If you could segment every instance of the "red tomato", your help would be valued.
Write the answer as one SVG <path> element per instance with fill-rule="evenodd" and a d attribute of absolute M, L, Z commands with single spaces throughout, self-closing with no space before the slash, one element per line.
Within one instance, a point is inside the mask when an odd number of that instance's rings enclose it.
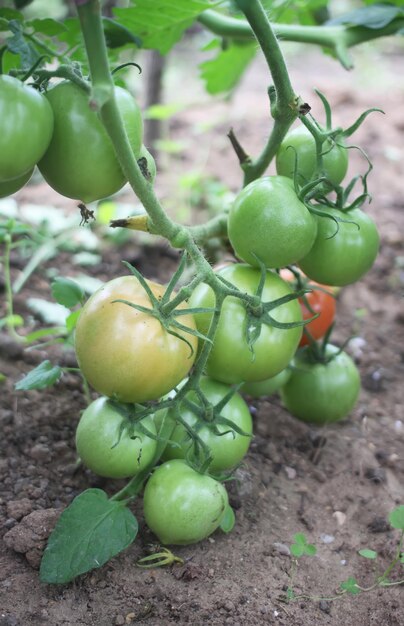
<path fill-rule="evenodd" d="M 315 282 L 308 279 L 301 273 L 302 285 L 313 290 L 298 299 L 301 307 L 304 321 L 319 313 L 318 317 L 304 327 L 304 331 L 299 346 L 309 345 L 310 341 L 310 336 L 315 340 L 322 338 L 327 332 L 334 320 L 336 311 L 336 303 L 332 288 Z M 279 273 L 284 280 L 294 283 L 296 289 L 300 288 L 293 273 L 290 270 L 284 269 Z"/>

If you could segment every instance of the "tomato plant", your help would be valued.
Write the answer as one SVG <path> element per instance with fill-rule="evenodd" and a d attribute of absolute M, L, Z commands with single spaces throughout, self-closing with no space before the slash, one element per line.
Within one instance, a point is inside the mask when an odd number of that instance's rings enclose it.
<path fill-rule="evenodd" d="M 261 381 L 276 375 L 288 365 L 296 350 L 302 334 L 301 326 L 286 329 L 262 324 L 260 333 L 252 348 L 248 344 L 246 337 L 248 318 L 246 307 L 240 299 L 230 296 L 225 299 L 222 307 L 220 319 L 206 367 L 207 374 L 214 379 L 230 384 L 248 381 Z M 216 273 L 244 293 L 254 295 L 259 284 L 261 275 L 259 270 L 244 264 L 232 264 Z M 291 287 L 275 273 L 267 271 L 262 296 L 262 302 L 269 302 L 292 293 Z M 302 319 L 300 307 L 296 299 L 278 306 L 271 313 L 275 321 L 286 323 L 298 322 Z M 215 303 L 215 296 L 211 288 L 205 284 L 200 284 L 193 293 L 190 299 L 191 307 L 213 307 Z M 206 334 L 212 317 L 212 313 L 201 313 L 194 316 L 199 331 Z M 256 317 L 256 325 L 260 322 Z"/>
<path fill-rule="evenodd" d="M 287 177 L 293 178 L 295 169 L 297 166 L 297 181 L 302 184 L 309 182 L 313 177 L 316 171 L 317 159 L 315 139 L 308 129 L 305 126 L 301 125 L 288 132 L 286 136 L 281 143 L 276 156 L 276 169 L 278 174 Z M 325 141 L 322 147 L 323 175 L 335 186 L 340 184 L 343 180 L 347 172 L 348 166 L 348 151 L 344 145 L 343 140 L 337 138 L 335 141 L 330 139 Z"/>
<path fill-rule="evenodd" d="M 219 526 L 228 505 L 228 497 L 225 487 L 219 482 L 207 475 L 198 473 L 182 460 L 176 459 L 165 463 L 155 470 L 146 485 L 144 493 L 144 514 L 146 523 L 162 544 L 185 545 L 195 543 L 204 539 L 213 533 Z"/>
<path fill-rule="evenodd" d="M 323 360 L 318 362 L 309 346 L 302 348 L 297 352 L 292 364 L 292 374 L 280 392 L 283 403 L 292 415 L 305 422 L 322 425 L 334 422 L 346 417 L 354 407 L 358 398 L 360 390 L 360 376 L 356 366 L 349 355 L 335 346 L 328 344 Z"/>
<path fill-rule="evenodd" d="M 127 182 L 118 161 L 112 144 L 96 112 L 90 108 L 88 94 L 78 86 L 70 82 L 62 82 L 48 90 L 46 97 L 52 108 L 54 116 L 54 132 L 49 146 L 38 166 L 47 183 L 62 195 L 87 203 L 107 197 L 118 191 Z M 143 132 L 141 113 L 135 100 L 128 91 L 120 87 L 115 87 L 115 98 L 124 122 L 126 132 L 133 151 L 137 159 L 141 148 Z"/>
<path fill-rule="evenodd" d="M 258 179 L 246 186 L 238 195 L 230 210 L 228 221 L 228 235 L 237 257 L 253 266 L 259 267 L 259 260 L 268 268 L 278 268 L 290 264 L 295 263 L 309 252 L 315 239 L 317 230 L 315 219 L 298 197 L 290 180 L 283 176 L 270 176 Z"/>
<path fill-rule="evenodd" d="M 35 89 L 26 85 L 16 78 L 5 75 L 0 75 L 0 183 L 14 184 L 8 181 L 22 178 L 32 170 L 47 148 L 51 140 L 53 128 L 53 117 L 52 110 L 44 96 Z"/>
<path fill-rule="evenodd" d="M 76 355 L 83 376 L 103 397 L 85 411 L 77 433 L 78 449 L 89 466 L 110 477 L 136 473 L 123 488 L 110 497 L 100 489 L 87 489 L 63 513 L 45 555 L 43 582 L 66 582 L 103 563 L 129 545 L 137 533 L 137 523 L 127 505 L 140 495 L 175 426 L 166 455 L 177 454 L 176 443 L 193 468 L 182 459 L 171 459 L 154 471 L 145 489 L 145 518 L 150 527 L 163 543 L 192 543 L 209 535 L 219 525 L 225 530 L 232 527 L 225 488 L 203 472 L 208 467 L 219 472 L 234 468 L 247 450 L 252 427 L 242 399 L 225 385 L 243 383 L 245 393 L 267 394 L 278 388 L 293 414 L 318 424 L 346 416 L 356 399 L 360 383 L 352 361 L 333 347 L 315 353 L 314 343 L 295 354 L 301 338 L 303 315 L 297 292 L 273 270 L 297 262 L 310 279 L 326 285 L 344 285 L 356 280 L 372 265 L 379 244 L 375 226 L 358 208 L 368 197 L 368 171 L 342 186 L 349 156 L 341 142 L 352 135 L 371 110 L 364 112 L 348 128 L 332 128 L 331 108 L 325 96 L 318 94 L 324 106 L 326 130 L 309 113 L 311 105 L 295 92 L 278 42 L 286 36 L 323 45 L 346 67 L 350 67 L 349 46 L 402 28 L 400 13 L 390 6 L 382 10 L 384 27 L 367 27 L 366 9 L 355 24 L 344 18 L 331 27 L 270 24 L 263 0 L 235 0 L 216 12 L 210 1 L 158 0 L 158 20 L 145 0 L 114 8 L 109 19 L 103 19 L 100 0 L 74 0 L 78 16 L 63 24 L 48 19 L 25 20 L 24 12 L 1 10 L 2 69 L 32 82 L 39 90 L 35 94 L 55 123 L 51 143 L 33 155 L 40 143 L 25 122 L 11 147 L 0 142 L 0 193 L 11 193 L 37 162 L 46 180 L 61 194 L 80 201 L 82 221 L 96 212 L 81 205 L 114 194 L 128 180 L 144 211 L 112 222 L 111 226 L 143 231 L 143 237 L 158 236 L 182 255 L 167 288 L 145 280 L 133 267 L 133 275 L 109 281 L 86 302 L 78 318 L 82 297 L 80 289 L 61 284 L 54 290 L 74 311 L 65 324 L 70 337 L 76 320 Z M 243 172 L 236 201 L 228 211 L 228 190 L 215 201 L 216 213 L 204 223 L 181 225 L 163 207 L 154 187 L 155 163 L 143 145 L 142 119 L 135 100 L 123 88 L 115 87 L 113 72 L 120 69 L 119 81 L 132 77 L 119 53 L 127 53 L 128 44 L 168 52 L 194 19 L 227 43 L 216 57 L 201 66 L 210 93 L 229 92 L 260 46 L 269 70 L 270 127 L 257 154 L 248 154 L 234 129 L 227 134 Z M 6 305 L 5 326 L 11 335 L 15 325 L 11 271 L 13 221 L 3 229 Z M 56 382 L 67 368 L 45 361 L 19 383 L 18 390 L 40 389 Z M 230 249 L 243 261 L 214 271 L 209 260 Z M 0 112 L 5 138 L 15 128 L 13 107 Z M 177 108 L 149 107 L 148 119 L 166 120 Z M 156 442 L 145 426 L 157 410 L 159 430 Z M 0 100 L 16 79 L 1 78 Z M 265 176 L 277 153 L 277 176 Z M 148 457 L 145 450 L 148 433 L 156 451 Z M 287 133 L 298 119 L 306 128 Z M 311 179 L 326 176 L 331 184 L 322 185 Z M 41 116 L 30 109 L 30 119 L 36 125 Z M 177 149 L 179 142 L 166 142 L 166 147 Z M 43 88 L 49 89 L 45 98 L 39 94 Z M 360 185 L 358 197 L 350 198 Z M 322 144 L 322 155 L 314 147 Z"/>
<path fill-rule="evenodd" d="M 117 479 L 130 477 L 135 475 L 150 464 L 156 451 L 156 441 L 148 436 L 144 431 L 136 427 L 108 398 L 100 397 L 89 405 L 82 414 L 76 432 L 76 446 L 78 454 L 84 465 L 100 476 Z M 142 428 L 156 436 L 156 429 L 152 417 L 148 416 L 141 421 Z"/>
<path fill-rule="evenodd" d="M 186 394 L 186 401 L 182 402 L 179 408 L 167 414 L 175 423 L 177 410 L 179 411 L 182 421 L 196 432 L 198 436 L 210 449 L 212 460 L 209 466 L 209 472 L 217 473 L 234 468 L 244 457 L 248 450 L 252 434 L 252 419 L 247 405 L 243 399 L 238 393 L 234 394 L 221 410 L 219 415 L 212 415 L 207 419 L 207 413 L 229 393 L 230 389 L 227 385 L 205 377 L 200 380 L 200 388 L 210 405 L 208 410 L 194 390 Z M 165 449 L 162 459 L 167 460 L 178 458 L 190 460 L 195 460 L 197 447 L 182 422 L 177 424 L 170 436 L 170 442 Z M 200 415 L 188 405 L 187 401 L 194 403 L 201 413 Z M 233 430 L 232 425 L 239 431 Z"/>
<path fill-rule="evenodd" d="M 360 279 L 372 266 L 376 258 L 379 247 L 379 235 L 374 221 L 360 209 L 355 209 L 345 212 L 335 209 L 327 209 L 328 215 L 344 220 L 336 223 L 329 217 L 315 216 L 318 223 L 318 231 L 316 239 L 309 253 L 299 262 L 299 266 L 305 274 L 315 281 L 328 285 L 344 286 Z"/>
<path fill-rule="evenodd" d="M 240 389 L 241 393 L 256 398 L 269 396 L 277 392 L 288 380 L 290 378 L 291 372 L 290 368 L 286 368 L 274 376 L 265 380 L 257 382 L 252 382 L 244 383 Z"/>
<path fill-rule="evenodd" d="M 156 317 L 147 312 L 140 311 L 124 303 L 115 300 L 122 299 L 150 309 L 150 300 L 143 287 L 135 276 L 123 276 L 108 282 L 92 295 L 84 306 L 77 323 L 75 343 L 78 362 L 85 378 L 101 394 L 110 397 L 114 397 L 123 402 L 142 402 L 159 398 L 176 386 L 187 374 L 193 363 L 196 355 L 197 339 L 190 334 L 179 331 L 177 336 L 168 332 Z M 154 295 L 161 298 L 166 290 L 164 286 L 148 281 L 147 282 Z M 194 321 L 190 314 L 181 318 L 184 326 L 194 329 Z"/>

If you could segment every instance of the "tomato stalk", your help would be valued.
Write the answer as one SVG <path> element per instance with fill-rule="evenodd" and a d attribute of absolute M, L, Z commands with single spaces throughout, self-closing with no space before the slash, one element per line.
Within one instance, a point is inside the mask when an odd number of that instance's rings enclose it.
<path fill-rule="evenodd" d="M 404 20 L 399 18 L 380 28 L 355 27 L 342 25 L 330 25 L 312 26 L 289 24 L 274 24 L 274 31 L 277 37 L 284 41 L 291 41 L 317 45 L 327 48 L 333 52 L 346 70 L 353 69 L 353 62 L 349 54 L 348 49 L 361 43 L 400 32 L 404 25 Z M 251 40 L 253 36 L 253 30 L 247 22 L 222 15 L 212 9 L 204 11 L 197 20 L 212 32 L 220 36 L 237 40 Z"/>

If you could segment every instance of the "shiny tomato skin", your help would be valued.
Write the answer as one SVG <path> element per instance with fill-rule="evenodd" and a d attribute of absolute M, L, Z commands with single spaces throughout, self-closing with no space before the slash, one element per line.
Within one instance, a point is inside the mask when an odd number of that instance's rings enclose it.
<path fill-rule="evenodd" d="M 156 449 L 156 441 L 135 428 L 132 433 L 126 427 L 122 428 L 124 417 L 106 397 L 100 397 L 89 405 L 82 414 L 76 432 L 76 446 L 78 454 L 84 465 L 100 476 L 117 479 L 132 477 L 144 469 L 152 462 Z M 140 422 L 152 435 L 156 435 L 156 429 L 152 417 L 148 416 Z"/>
<path fill-rule="evenodd" d="M 34 168 L 39 159 L 43 156 L 51 140 L 53 128 L 53 115 L 51 107 L 44 96 L 35 89 L 26 85 L 16 78 L 6 75 L 0 75 L 0 183 L 22 177 Z"/>
<path fill-rule="evenodd" d="M 255 267 L 259 267 L 258 259 L 268 268 L 278 268 L 295 263 L 309 252 L 316 236 L 317 230 L 316 221 L 308 210 L 298 197 L 289 178 L 282 176 L 269 176 L 255 180 L 244 188 L 237 196 L 230 210 L 228 220 L 228 237 L 237 257 Z"/>
<path fill-rule="evenodd" d="M 335 318 L 336 306 L 335 297 L 330 293 L 317 289 L 314 283 L 311 283 L 312 291 L 299 300 L 301 305 L 304 321 L 311 318 L 316 314 L 320 315 L 304 327 L 303 334 L 299 345 L 302 346 L 310 344 L 310 338 L 305 332 L 310 333 L 310 336 L 315 340 L 322 338 L 327 332 L 333 323 Z M 321 287 L 325 289 L 326 287 Z"/>
<path fill-rule="evenodd" d="M 337 354 L 340 349 L 330 344 L 327 347 L 327 356 L 334 355 L 333 359 L 327 363 L 314 363 L 310 357 L 309 347 L 307 346 L 298 351 L 293 361 L 292 375 L 280 391 L 281 398 L 288 411 L 294 416 L 302 421 L 313 424 L 324 425 L 346 418 L 356 404 L 360 391 L 360 376 L 358 370 L 350 356 L 344 352 Z"/>
<path fill-rule="evenodd" d="M 87 203 L 107 197 L 118 191 L 125 184 L 126 179 L 114 151 L 113 145 L 96 112 L 90 108 L 88 94 L 76 84 L 65 81 L 49 89 L 46 96 L 53 110 L 55 123 L 52 140 L 44 156 L 38 164 L 40 171 L 50 186 L 62 195 Z M 115 96 L 133 152 L 137 159 L 141 148 L 143 132 L 142 119 L 138 105 L 130 93 L 121 87 L 115 87 Z"/>
<path fill-rule="evenodd" d="M 197 430 L 198 435 L 210 449 L 213 459 L 208 468 L 209 472 L 215 474 L 229 470 L 238 465 L 247 453 L 251 441 L 252 431 L 252 418 L 247 405 L 239 393 L 235 393 L 221 411 L 221 415 L 231 421 L 247 435 L 243 435 L 231 430 L 230 425 L 217 423 L 209 427 L 209 422 Z M 163 460 L 182 459 L 189 459 L 189 455 L 193 458 L 195 451 L 194 446 L 183 424 L 177 423 L 169 439 L 179 445 L 168 444 L 163 454 Z M 211 379 L 204 377 L 200 381 L 200 389 L 211 404 L 216 405 L 230 392 L 230 386 Z M 197 415 L 187 406 L 183 403 L 179 409 L 181 418 L 194 429 L 199 422 Z M 193 390 L 187 394 L 186 398 L 202 408 L 201 402 Z M 167 416 L 175 422 L 175 410 L 170 410 Z M 213 429 L 214 425 L 222 435 L 217 435 Z"/>
<path fill-rule="evenodd" d="M 219 526 L 228 505 L 228 497 L 225 487 L 219 482 L 207 475 L 198 473 L 182 460 L 176 459 L 163 464 L 155 470 L 146 485 L 144 493 L 144 514 L 146 523 L 162 544 L 169 545 L 187 545 L 201 541 L 213 533 Z"/>
<path fill-rule="evenodd" d="M 334 286 L 342 286 L 356 282 L 371 268 L 377 256 L 379 247 L 379 235 L 374 221 L 360 209 L 355 209 L 345 212 L 334 209 L 326 209 L 329 214 L 349 222 L 338 222 L 339 229 L 333 220 L 327 217 L 315 216 L 318 223 L 318 231 L 316 239 L 310 251 L 298 264 L 302 271 L 311 279 L 322 284 Z"/>
<path fill-rule="evenodd" d="M 276 156 L 276 169 L 278 174 L 292 178 L 294 177 L 295 161 L 297 155 L 297 165 L 298 173 L 297 180 L 299 184 L 304 184 L 310 181 L 313 177 L 316 167 L 316 147 L 314 138 L 308 129 L 305 126 L 301 125 L 288 132 L 286 136 L 281 143 Z M 342 145 L 343 141 L 338 139 L 338 145 L 327 140 L 323 145 L 323 163 L 324 175 L 335 185 L 339 185 L 345 177 L 348 167 L 348 150 Z"/>
<path fill-rule="evenodd" d="M 299 346 L 309 345 L 310 341 L 309 334 L 315 340 L 322 338 L 327 332 L 333 323 L 335 318 L 336 308 L 336 301 L 333 288 L 327 285 L 321 285 L 307 278 L 304 274 L 300 273 L 301 279 L 301 285 L 299 285 L 293 272 L 285 268 L 281 270 L 280 275 L 283 279 L 288 281 L 292 284 L 296 290 L 303 287 L 312 290 L 299 299 L 304 321 L 311 318 L 318 313 L 318 317 L 304 327 L 303 334 Z"/>
<path fill-rule="evenodd" d="M 16 192 L 22 188 L 30 179 L 33 173 L 34 167 L 27 172 L 21 176 L 18 177 L 11 180 L 0 182 L 0 198 L 6 197 Z"/>
<path fill-rule="evenodd" d="M 192 347 L 193 351 L 186 342 L 168 333 L 155 317 L 113 300 L 123 299 L 148 308 L 152 307 L 148 297 L 136 276 L 124 276 L 109 281 L 91 296 L 84 306 L 77 322 L 75 339 L 76 355 L 81 371 L 90 384 L 101 394 L 110 397 L 114 397 L 122 402 L 142 402 L 158 399 L 177 385 L 188 373 L 195 359 L 197 347 L 197 339 L 191 334 L 176 330 L 177 334 L 182 334 Z M 155 296 L 159 298 L 164 294 L 165 286 L 147 281 Z M 180 318 L 182 324 L 194 330 L 195 324 L 191 315 L 185 315 Z"/>
<path fill-rule="evenodd" d="M 294 355 L 300 340 L 302 332 L 301 327 L 286 329 L 279 329 L 263 324 L 260 335 L 251 351 L 246 340 L 246 332 L 247 316 L 245 307 L 239 299 L 234 297 L 227 297 L 224 302 L 218 327 L 213 343 L 213 347 L 207 362 L 206 374 L 212 378 L 228 384 L 236 384 L 241 382 L 265 380 L 277 374 L 286 367 Z M 236 263 L 225 267 L 217 273 L 243 292 L 251 295 L 255 294 L 260 280 L 260 271 L 248 265 Z M 292 292 L 292 288 L 274 272 L 267 271 L 262 300 L 266 302 L 275 300 Z M 298 322 L 302 320 L 300 305 L 296 299 L 271 311 L 271 316 L 279 322 Z M 215 307 L 215 296 L 210 287 L 205 284 L 200 284 L 193 293 L 190 299 L 190 307 Z M 195 314 L 195 320 L 199 331 L 206 335 L 208 331 L 212 313 Z"/>
<path fill-rule="evenodd" d="M 291 374 L 290 368 L 286 368 L 276 375 L 263 381 L 244 383 L 240 390 L 240 393 L 255 398 L 259 398 L 269 396 L 279 391 L 282 386 L 287 382 Z"/>

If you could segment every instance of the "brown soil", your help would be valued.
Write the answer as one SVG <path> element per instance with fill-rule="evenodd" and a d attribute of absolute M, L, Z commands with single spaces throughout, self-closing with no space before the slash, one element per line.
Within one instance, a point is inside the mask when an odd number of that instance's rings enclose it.
<path fill-rule="evenodd" d="M 252 408 L 255 420 L 255 436 L 249 455 L 228 490 L 238 520 L 232 534 L 217 534 L 198 545 L 174 549 L 185 565 L 146 571 L 135 566 L 153 537 L 143 526 L 140 506 L 133 507 L 142 523 L 138 541 L 108 564 L 65 586 L 44 586 L 25 557 L 2 543 L 0 562 L 0 626 L 54 625 L 107 626 L 140 623 L 155 626 L 175 624 L 250 626 L 269 624 L 291 626 L 351 626 L 368 625 L 398 626 L 404 623 L 402 588 L 381 589 L 331 602 L 324 599 L 334 595 L 339 583 L 353 575 L 364 587 L 369 586 L 394 553 L 397 536 L 387 522 L 389 512 L 404 499 L 404 390 L 404 315 L 402 298 L 404 287 L 404 211 L 402 182 L 403 144 L 402 106 L 404 91 L 397 77 L 402 75 L 394 51 L 385 53 L 383 62 L 371 46 L 366 55 L 357 54 L 359 69 L 348 75 L 333 60 L 320 58 L 320 53 L 290 57 L 292 80 L 305 99 L 315 104 L 310 85 L 315 84 L 335 105 L 336 123 L 351 123 L 361 111 L 374 105 L 385 109 L 386 116 L 374 113 L 356 136 L 375 164 L 370 183 L 374 199 L 368 210 L 378 223 L 382 239 L 381 252 L 372 270 L 360 283 L 343 289 L 338 299 L 338 322 L 334 338 L 341 343 L 350 335 L 356 335 L 350 349 L 361 371 L 363 387 L 359 403 L 347 421 L 317 432 L 289 417 L 277 399 L 255 402 Z M 30 564 L 37 565 L 47 525 L 82 490 L 93 485 L 113 492 L 117 486 L 75 466 L 74 433 L 80 411 L 85 405 L 79 379 L 69 374 L 52 390 L 16 393 L 13 388 L 20 376 L 46 357 L 72 364 L 72 354 L 43 349 L 25 352 L 2 335 L 0 371 L 8 377 L 1 388 L 0 526 L 4 535 L 13 528 L 16 538 L 6 541 L 27 554 Z M 162 172 L 158 187 L 166 197 L 180 174 L 197 167 L 206 174 L 220 174 L 235 189 L 240 179 L 225 137 L 230 120 L 251 151 L 261 144 L 267 128 L 265 90 L 267 78 L 263 64 L 258 62 L 231 103 L 196 106 L 174 120 L 173 138 L 190 140 L 184 160 L 174 159 L 172 169 Z M 176 263 L 176 255 L 163 247 L 130 243 L 121 248 L 103 247 L 101 264 L 88 272 L 104 279 L 121 273 L 120 258 L 128 259 L 148 275 L 165 279 Z M 295 593 L 311 596 L 286 605 L 282 600 L 293 563 L 287 548 L 296 532 L 303 532 L 318 549 L 317 556 L 301 558 L 295 581 Z M 26 300 L 31 295 L 50 299 L 45 267 L 58 265 L 63 275 L 75 275 L 66 253 L 37 270 L 16 300 L 16 311 L 27 317 Z M 61 205 L 73 210 L 75 204 L 52 193 L 43 183 L 19 193 L 18 201 Z M 378 568 L 356 553 L 366 546 L 379 552 Z M 212 128 L 200 138 L 195 130 L 202 119 L 212 120 Z M 204 164 L 195 152 L 195 141 L 206 146 Z M 17 276 L 22 264 L 13 256 L 13 276 Z M 364 169 L 363 160 L 353 151 L 352 162 Z M 25 517 L 26 534 L 17 523 Z"/>

